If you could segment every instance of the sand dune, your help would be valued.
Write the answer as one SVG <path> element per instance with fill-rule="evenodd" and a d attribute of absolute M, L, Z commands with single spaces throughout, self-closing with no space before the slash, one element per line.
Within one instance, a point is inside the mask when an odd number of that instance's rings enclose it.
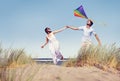
<path fill-rule="evenodd" d="M 27 67 L 17 68 L 15 69 L 17 70 L 14 76 L 14 81 L 120 81 L 120 74 L 117 72 L 113 73 L 115 72 L 105 71 L 101 70 L 95 67 L 84 67 L 86 66 L 82 67 L 66 67 L 62 66 L 50 65 L 43 64 L 41 65 L 28 65 Z"/>

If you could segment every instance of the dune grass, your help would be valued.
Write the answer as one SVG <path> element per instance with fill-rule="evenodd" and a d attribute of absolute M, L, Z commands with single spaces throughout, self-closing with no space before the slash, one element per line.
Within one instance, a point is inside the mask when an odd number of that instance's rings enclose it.
<path fill-rule="evenodd" d="M 19 65 L 24 64 L 26 64 L 32 62 L 32 61 L 31 57 L 26 54 L 24 50 L 25 49 L 11 49 L 13 48 L 6 49 L 2 49 L 0 46 L 0 67 L 5 67 L 15 64 Z"/>
<path fill-rule="evenodd" d="M 18 71 L 14 68 L 18 68 L 24 65 L 30 64 L 34 63 L 30 56 L 28 56 L 24 50 L 25 49 L 12 49 L 14 48 L 3 49 L 1 45 L 0 46 L 0 81 L 19 81 L 17 80 L 13 80 L 16 76 L 16 72 Z M 22 72 L 21 75 L 23 72 L 22 70 Z M 29 79 L 28 81 L 30 81 Z"/>
<path fill-rule="evenodd" d="M 118 70 L 120 70 L 120 48 L 119 48 L 114 44 L 110 45 L 98 46 L 92 45 L 88 48 L 81 48 L 78 53 L 78 55 L 75 59 L 69 60 L 66 64 L 66 66 L 82 66 L 86 65 L 95 66 L 101 68 L 101 69 L 114 68 Z"/>
<path fill-rule="evenodd" d="M 30 56 L 28 56 L 24 49 L 13 49 L 11 48 L 7 49 L 3 49 L 1 45 L 0 48 L 0 59 L 1 57 L 0 66 L 0 81 L 36 81 L 36 75 L 39 71 L 40 73 L 41 66 L 34 63 Z M 66 65 L 64 66 L 73 67 L 86 66 L 86 65 L 90 66 L 94 66 L 99 68 L 105 70 L 109 68 L 113 68 L 119 70 L 120 70 L 120 48 L 119 48 L 114 44 L 110 45 L 98 46 L 91 45 L 90 48 L 82 49 L 79 50 L 78 55 L 76 58 L 72 58 L 64 64 Z M 56 79 L 61 80 L 60 77 L 56 77 Z M 24 65 L 26 66 L 21 66 Z M 39 81 L 38 79 L 37 81 Z"/>

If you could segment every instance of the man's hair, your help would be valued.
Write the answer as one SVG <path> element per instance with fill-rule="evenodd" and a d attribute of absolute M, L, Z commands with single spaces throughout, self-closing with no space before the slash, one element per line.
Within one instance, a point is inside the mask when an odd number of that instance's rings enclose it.
<path fill-rule="evenodd" d="M 93 21 L 91 20 L 89 20 L 91 24 L 89 25 L 92 26 L 93 25 Z"/>

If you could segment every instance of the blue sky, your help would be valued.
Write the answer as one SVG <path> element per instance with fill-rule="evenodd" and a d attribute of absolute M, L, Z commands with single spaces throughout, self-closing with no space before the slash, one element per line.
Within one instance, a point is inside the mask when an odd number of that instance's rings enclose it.
<path fill-rule="evenodd" d="M 15 48 L 25 48 L 25 51 L 33 57 L 51 57 L 49 50 L 47 45 L 44 49 L 40 48 L 43 43 L 45 42 L 45 38 L 46 34 L 45 35 L 44 29 L 46 26 L 52 28 L 50 29 L 55 30 L 67 25 L 74 26 L 78 27 L 86 24 L 86 19 L 75 17 L 73 14 L 74 9 L 75 9 L 81 5 L 83 5 L 85 11 L 87 16 L 94 21 L 94 25 L 93 26 L 102 42 L 103 46 L 105 44 L 111 44 L 115 42 L 116 42 L 118 46 L 120 43 L 120 36 L 119 32 L 120 28 L 120 21 L 119 23 L 120 15 L 119 17 L 120 11 L 120 4 L 119 6 L 120 1 L 118 0 L 69 0 L 19 0 L 0 0 L 0 40 L 2 43 L 3 47 L 8 48 L 10 47 Z M 82 31 L 75 31 L 68 29 L 60 33 L 56 34 L 56 36 L 60 43 L 62 54 L 63 52 L 64 57 L 72 57 L 76 56 L 78 51 L 80 47 L 80 43 L 82 35 Z M 97 43 L 95 39 L 93 35 L 93 41 L 96 45 Z"/>

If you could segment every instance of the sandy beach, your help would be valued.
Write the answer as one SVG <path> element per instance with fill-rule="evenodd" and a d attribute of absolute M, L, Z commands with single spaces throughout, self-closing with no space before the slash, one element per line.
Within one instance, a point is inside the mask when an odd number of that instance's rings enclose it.
<path fill-rule="evenodd" d="M 86 66 L 82 67 L 68 67 L 62 66 L 52 65 L 46 64 L 38 65 L 34 64 L 36 65 L 28 65 L 23 67 L 13 68 L 8 69 L 10 70 L 9 73 L 13 72 L 14 70 L 14 72 L 13 76 L 14 75 L 12 79 L 14 80 L 12 81 L 120 81 L 120 73 L 117 71 L 104 71 L 95 67 Z"/>

